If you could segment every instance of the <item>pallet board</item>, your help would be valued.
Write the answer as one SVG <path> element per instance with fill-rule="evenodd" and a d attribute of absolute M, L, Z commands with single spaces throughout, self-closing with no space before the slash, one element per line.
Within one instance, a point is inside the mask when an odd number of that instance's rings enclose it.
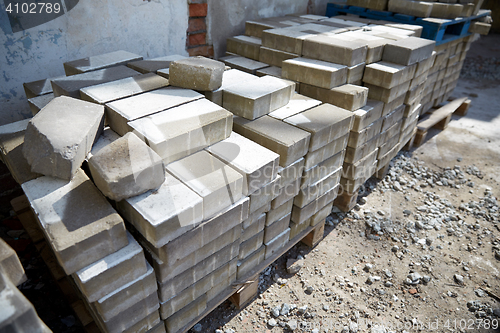
<path fill-rule="evenodd" d="M 326 16 L 330 17 L 339 15 L 350 14 L 354 14 L 364 18 L 379 20 L 383 20 L 393 22 L 419 25 L 423 27 L 421 38 L 429 39 L 436 41 L 436 46 L 445 43 L 470 35 L 469 30 L 472 21 L 491 15 L 491 10 L 480 10 L 477 15 L 464 18 L 450 19 L 428 18 L 421 18 L 392 12 L 372 10 L 361 7 L 343 5 L 330 3 L 327 5 Z"/>
<path fill-rule="evenodd" d="M 414 145 L 418 147 L 425 139 L 427 135 L 428 130 L 433 127 L 438 129 L 443 130 L 447 127 L 452 115 L 467 99 L 466 97 L 462 98 L 456 99 L 431 113 L 431 114 L 418 122 L 417 127 L 417 132 L 414 141 Z"/>

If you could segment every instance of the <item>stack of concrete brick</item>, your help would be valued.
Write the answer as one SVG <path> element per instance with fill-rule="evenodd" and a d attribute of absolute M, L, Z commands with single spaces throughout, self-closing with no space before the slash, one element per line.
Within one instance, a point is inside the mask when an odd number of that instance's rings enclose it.
<path fill-rule="evenodd" d="M 23 283 L 26 279 L 23 268 L 16 253 L 7 243 L 0 239 L 0 307 L 2 310 L 0 313 L 0 331 L 5 332 L 25 332 L 48 333 L 52 332 L 38 316 L 34 307 L 22 293 L 17 289 L 16 285 Z"/>
<path fill-rule="evenodd" d="M 140 328 L 146 330 L 160 324 L 157 290 L 152 268 L 147 265 L 143 251 L 137 242 L 127 233 L 122 219 L 89 178 L 80 168 L 102 128 L 104 116 L 104 107 L 99 105 L 67 97 L 58 97 L 53 100 L 27 124 L 22 145 L 22 155 L 14 156 L 12 165 L 27 163 L 31 168 L 31 172 L 38 172 L 40 176 L 21 184 L 40 226 L 58 262 L 66 274 L 71 276 L 94 315 L 95 320 L 103 332 L 135 331 Z"/>
<path fill-rule="evenodd" d="M 389 43 L 385 46 L 382 61 L 367 66 L 363 78 L 364 85 L 369 88 L 369 98 L 375 99 L 384 103 L 382 115 L 382 120 L 378 145 L 379 149 L 377 157 L 377 170 L 381 169 L 387 165 L 392 158 L 396 156 L 401 147 L 409 141 L 414 133 L 418 119 L 421 101 L 429 70 L 434 60 L 433 53 L 435 42 L 429 40 L 413 37 L 409 37 Z"/>
<path fill-rule="evenodd" d="M 484 0 L 465 0 L 451 1 L 447 0 L 429 1 L 401 0 L 348 0 L 348 4 L 355 5 L 368 8 L 372 8 L 371 4 L 377 2 L 380 7 L 384 7 L 384 1 L 389 11 L 414 16 L 428 18 L 426 17 L 449 19 L 454 19 L 458 17 L 468 17 L 477 14 Z M 376 8 L 372 9 L 385 10 L 387 9 Z"/>
<path fill-rule="evenodd" d="M 474 34 L 446 43 L 439 45 L 435 47 L 435 55 L 434 60 L 430 69 L 423 93 L 421 113 L 425 113 L 431 108 L 447 101 L 457 84 L 462 67 L 467 53 L 470 48 L 473 41 L 477 38 L 477 34 Z"/>

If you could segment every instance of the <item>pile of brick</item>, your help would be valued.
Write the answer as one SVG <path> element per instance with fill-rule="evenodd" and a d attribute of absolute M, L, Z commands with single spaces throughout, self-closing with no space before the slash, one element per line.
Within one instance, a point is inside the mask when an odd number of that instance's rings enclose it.
<path fill-rule="evenodd" d="M 477 14 L 484 0 L 433 0 L 427 1 L 405 0 L 347 0 L 346 4 L 350 6 L 357 6 L 379 11 L 389 11 L 402 14 L 425 18 L 430 17 L 448 19 L 454 19 L 458 17 L 469 17 Z"/>
<path fill-rule="evenodd" d="M 38 316 L 34 307 L 16 287 L 26 281 L 26 275 L 19 259 L 15 251 L 2 239 L 0 239 L 0 307 L 2 310 L 0 313 L 0 331 L 5 332 L 27 332 L 48 333 L 52 332 L 43 322 Z"/>
<path fill-rule="evenodd" d="M 304 15 L 299 17 L 289 16 L 247 22 L 245 36 L 238 36 L 228 39 L 228 56 L 222 59 L 229 66 L 235 66 L 250 73 L 275 75 L 296 82 L 298 94 L 295 99 L 300 100 L 309 97 L 329 104 L 344 112 L 348 111 L 354 118 L 350 131 L 345 132 L 346 148 L 339 196 L 334 205 L 344 210 L 350 210 L 356 201 L 359 189 L 365 181 L 379 170 L 383 170 L 415 133 L 417 121 L 422 108 L 420 104 L 429 71 L 434 64 L 433 52 L 435 43 L 418 37 L 423 29 L 417 26 L 384 22 L 380 25 L 352 16 L 341 16 L 329 18 L 311 15 Z M 323 114 L 331 113 L 325 108 Z M 445 99 L 444 93 L 439 99 Z"/>
<path fill-rule="evenodd" d="M 117 52 L 64 64 L 69 76 L 24 84 L 32 105 L 37 104 L 33 118 L 0 127 L 0 156 L 22 187 L 37 221 L 34 229 L 39 228 L 58 264 L 63 276 L 68 276 L 85 303 L 100 330 L 104 332 L 178 332 L 188 327 L 203 313 L 234 292 L 233 283 L 243 284 L 283 253 L 291 241 L 296 242 L 312 230 L 321 230 L 337 195 L 348 135 L 354 118 L 352 112 L 294 93 L 296 83 L 271 76 L 261 77 L 226 67 L 223 63 L 200 57 L 170 56 L 147 60 Z"/>

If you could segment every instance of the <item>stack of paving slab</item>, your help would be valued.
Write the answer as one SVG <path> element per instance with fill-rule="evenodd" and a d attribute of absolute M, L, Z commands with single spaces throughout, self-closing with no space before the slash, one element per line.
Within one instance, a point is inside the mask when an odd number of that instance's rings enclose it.
<path fill-rule="evenodd" d="M 451 19 L 458 17 L 468 17 L 477 14 L 484 0 L 431 0 L 427 1 L 405 0 L 347 0 L 346 5 L 361 7 L 379 11 L 386 11 L 419 17 L 427 18 L 430 17 L 434 18 Z"/>
<path fill-rule="evenodd" d="M 439 105 L 448 100 L 457 84 L 464 61 L 473 41 L 479 37 L 476 33 L 468 36 L 460 38 L 450 42 L 439 45 L 435 47 L 434 61 L 429 70 L 428 78 L 425 82 L 425 87 L 423 92 L 421 113 L 425 113 L 430 109 Z"/>
<path fill-rule="evenodd" d="M 0 310 L 0 331 L 5 332 L 27 332 L 48 333 L 52 332 L 38 316 L 34 307 L 16 286 L 20 285 L 27 279 L 21 263 L 15 251 L 2 239 L 0 239 Z"/>

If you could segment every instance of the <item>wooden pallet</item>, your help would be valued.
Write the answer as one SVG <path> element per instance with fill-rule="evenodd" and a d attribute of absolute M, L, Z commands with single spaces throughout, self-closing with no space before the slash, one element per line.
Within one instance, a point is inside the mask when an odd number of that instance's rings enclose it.
<path fill-rule="evenodd" d="M 451 19 L 423 18 L 391 12 L 373 10 L 361 7 L 344 5 L 340 4 L 329 3 L 327 5 L 326 16 L 330 17 L 340 15 L 351 14 L 358 15 L 363 18 L 378 20 L 382 20 L 399 23 L 419 25 L 423 27 L 421 38 L 429 39 L 436 41 L 436 45 L 447 43 L 457 39 L 472 35 L 468 31 L 472 21 L 487 16 L 491 16 L 491 10 L 480 10 L 477 15 L 464 18 Z"/>
<path fill-rule="evenodd" d="M 429 129 L 434 127 L 440 130 L 444 130 L 448 125 L 451 119 L 452 114 L 468 99 L 465 97 L 463 98 L 457 99 L 434 111 L 427 117 L 418 122 L 417 127 L 417 132 L 414 141 L 414 145 L 418 147 L 422 144 L 426 137 Z"/>
<path fill-rule="evenodd" d="M 461 117 L 466 116 L 470 107 L 472 102 L 471 99 L 466 99 L 457 109 L 453 114 Z M 456 98 L 451 97 L 448 101 L 452 101 Z"/>
<path fill-rule="evenodd" d="M 237 291 L 240 295 L 236 299 L 236 304 L 243 306 L 256 296 L 254 282 L 257 281 L 258 285 L 258 277 L 261 272 L 294 246 L 313 232 L 314 234 L 313 238 L 317 240 L 319 238 L 318 243 L 323 237 L 323 233 L 316 231 L 317 227 L 321 225 L 323 226 L 322 230 L 324 231 L 324 221 L 313 227 L 311 225 L 291 240 L 282 248 L 249 272 L 243 277 L 235 282 L 207 304 L 205 311 L 191 321 L 175 333 L 186 333 L 197 323 L 209 314 L 221 304 L 232 297 Z M 246 293 L 243 298 L 241 296 L 246 288 L 253 289 Z"/>

